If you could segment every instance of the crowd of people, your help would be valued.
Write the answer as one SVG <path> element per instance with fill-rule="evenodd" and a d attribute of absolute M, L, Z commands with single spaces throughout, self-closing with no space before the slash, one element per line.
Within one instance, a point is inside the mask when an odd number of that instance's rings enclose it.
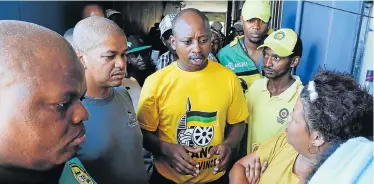
<path fill-rule="evenodd" d="M 303 55 L 303 42 L 293 29 L 284 28 L 274 31 L 268 26 L 271 18 L 269 1 L 246 1 L 242 7 L 240 21 L 234 24 L 232 31 L 226 38 L 218 22 L 210 25 L 207 17 L 197 9 L 185 9 L 177 14 L 166 15 L 159 24 L 159 39 L 167 49 L 154 61 L 152 57 L 153 47 L 137 35 L 126 35 L 122 28 L 120 12 L 110 9 L 104 12 L 99 5 L 91 4 L 82 9 L 82 19 L 62 36 L 51 30 L 32 23 L 10 20 L 0 20 L 0 91 L 0 122 L 2 133 L 0 137 L 0 183 L 41 183 L 82 184 L 149 183 L 153 184 L 184 183 L 238 184 L 243 183 L 319 184 L 324 183 L 373 183 L 373 98 L 351 75 L 321 68 L 305 86 L 296 74 L 296 69 Z M 144 162 L 144 155 L 153 157 L 152 163 Z M 147 174 L 149 164 L 154 165 L 152 172 Z M 225 46 L 227 38 L 233 39 Z"/>

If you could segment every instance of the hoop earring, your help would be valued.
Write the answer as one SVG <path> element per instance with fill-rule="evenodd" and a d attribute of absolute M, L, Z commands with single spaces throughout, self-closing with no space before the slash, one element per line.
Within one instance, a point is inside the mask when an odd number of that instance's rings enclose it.
<path fill-rule="evenodd" d="M 312 153 L 311 148 L 312 147 L 310 144 L 308 147 L 308 152 L 311 154 L 315 154 L 319 152 L 319 147 L 317 147 L 313 146 L 313 147 L 317 148 L 314 153 L 313 151 Z"/>

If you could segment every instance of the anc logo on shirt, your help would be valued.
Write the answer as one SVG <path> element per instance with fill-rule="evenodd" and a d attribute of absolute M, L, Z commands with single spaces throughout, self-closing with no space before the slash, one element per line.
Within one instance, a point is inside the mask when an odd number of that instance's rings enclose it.
<path fill-rule="evenodd" d="M 211 112 L 191 111 L 191 105 L 189 97 L 187 100 L 187 110 L 185 114 L 181 117 L 178 123 L 177 130 L 177 140 L 178 144 L 187 146 L 191 147 L 198 146 L 206 146 L 210 143 L 214 136 L 214 127 L 217 123 L 217 112 Z"/>
<path fill-rule="evenodd" d="M 73 176 L 74 174 L 74 177 L 79 184 L 93 184 L 93 182 L 92 180 L 86 171 L 79 166 L 79 165 L 73 163 L 68 165 L 70 166 Z"/>
<path fill-rule="evenodd" d="M 288 109 L 284 108 L 282 108 L 279 112 L 279 117 L 277 117 L 277 119 L 278 123 L 282 124 L 286 122 L 287 116 L 288 118 L 289 113 Z"/>
<path fill-rule="evenodd" d="M 279 40 L 280 40 L 284 39 L 285 35 L 286 34 L 282 31 L 279 32 L 274 35 L 274 39 Z"/>

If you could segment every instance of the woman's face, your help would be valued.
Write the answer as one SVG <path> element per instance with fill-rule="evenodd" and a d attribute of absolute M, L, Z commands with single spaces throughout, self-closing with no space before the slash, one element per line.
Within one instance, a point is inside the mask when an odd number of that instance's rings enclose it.
<path fill-rule="evenodd" d="M 303 106 L 299 97 L 296 102 L 295 106 L 294 107 L 294 111 L 290 114 L 287 127 L 286 129 L 287 135 L 287 140 L 290 145 L 292 145 L 295 150 L 304 155 L 306 155 L 309 153 L 308 149 L 309 145 L 311 145 L 313 141 L 313 138 L 309 132 L 307 128 L 307 124 L 304 117 L 304 113 Z M 316 149 L 313 149 L 312 152 Z"/>

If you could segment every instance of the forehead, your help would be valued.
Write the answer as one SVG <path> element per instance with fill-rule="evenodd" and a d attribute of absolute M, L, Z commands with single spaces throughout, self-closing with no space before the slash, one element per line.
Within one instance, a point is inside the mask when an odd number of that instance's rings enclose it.
<path fill-rule="evenodd" d="M 103 40 L 101 45 L 100 43 L 99 46 L 97 46 L 95 50 L 97 49 L 101 51 L 108 50 L 120 52 L 122 52 L 128 49 L 126 36 L 122 33 L 118 32 L 106 36 Z"/>
<path fill-rule="evenodd" d="M 207 35 L 208 33 L 208 31 L 204 24 L 203 20 L 198 16 L 195 16 L 191 15 L 186 17 L 187 16 L 181 17 L 178 21 L 176 28 L 176 36 L 179 37 L 191 37 L 196 35 L 200 36 Z"/>
<path fill-rule="evenodd" d="M 263 50 L 263 52 L 267 54 L 268 55 L 279 55 L 277 53 L 270 48 L 269 47 L 265 47 Z"/>

